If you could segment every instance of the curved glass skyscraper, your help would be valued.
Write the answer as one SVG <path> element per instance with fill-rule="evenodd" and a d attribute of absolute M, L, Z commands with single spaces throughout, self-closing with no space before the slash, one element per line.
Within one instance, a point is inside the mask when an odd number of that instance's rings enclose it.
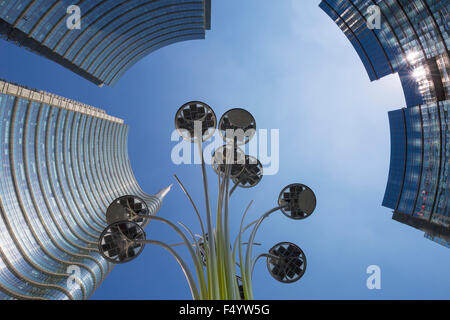
<path fill-rule="evenodd" d="M 398 73 L 404 89 L 407 106 L 414 106 L 425 103 L 431 103 L 450 99 L 450 60 L 449 55 L 450 39 L 449 35 L 450 25 L 450 2 L 439 0 L 323 0 L 319 5 L 335 22 L 345 34 L 350 41 L 360 57 L 371 80 L 376 80 L 393 73 Z"/>
<path fill-rule="evenodd" d="M 390 112 L 389 117 L 391 133 L 391 158 L 389 176 L 383 205 L 394 210 L 393 219 L 424 231 L 426 237 L 450 248 L 450 210 L 449 206 L 450 186 L 449 176 L 450 154 L 449 112 L 450 104 L 450 1 L 434 0 L 323 0 L 320 6 L 338 25 L 350 41 L 361 59 L 371 80 L 376 80 L 389 74 L 398 73 L 404 90 L 407 108 Z"/>
<path fill-rule="evenodd" d="M 170 44 L 182 41 L 205 38 L 205 30 L 210 29 L 210 20 L 211 0 L 74 0 L 0 0 L 0 34 L 4 39 L 14 42 L 56 62 L 98 85 L 114 85 L 123 74 L 127 70 L 139 60 L 153 51 Z"/>
<path fill-rule="evenodd" d="M 163 196 L 148 195 L 141 190 L 133 175 L 127 153 L 127 138 L 128 128 L 120 119 L 109 116 L 102 110 L 51 94 L 0 81 L 0 257 L 0 299 L 16 298 L 21 299 L 87 299 L 106 277 L 113 267 L 98 252 L 97 241 L 100 234 L 106 226 L 105 212 L 110 202 L 120 196 L 130 194 L 139 196 L 146 201 L 152 215 L 159 210 Z"/>
<path fill-rule="evenodd" d="M 424 231 L 428 237 L 450 248 L 450 205 L 449 201 L 450 193 L 449 177 L 450 169 L 450 100 L 430 104 L 422 105 L 389 112 L 389 118 L 391 133 L 391 162 L 387 187 L 383 201 L 383 205 L 394 210 L 393 219 Z"/>

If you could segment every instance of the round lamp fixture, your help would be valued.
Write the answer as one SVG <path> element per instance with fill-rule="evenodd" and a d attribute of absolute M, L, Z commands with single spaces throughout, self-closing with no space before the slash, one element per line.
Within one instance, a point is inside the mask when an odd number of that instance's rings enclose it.
<path fill-rule="evenodd" d="M 248 143 L 254 136 L 256 132 L 256 122 L 252 114 L 245 110 L 240 108 L 234 108 L 224 113 L 219 122 L 219 132 L 226 143 L 241 145 Z"/>
<path fill-rule="evenodd" d="M 193 142 L 197 140 L 197 136 L 201 136 L 203 141 L 207 140 L 214 134 L 217 124 L 217 118 L 212 108 L 205 103 L 198 101 L 192 101 L 181 106 L 177 112 L 175 118 L 175 125 L 176 129 L 182 138 L 187 141 Z"/>
<path fill-rule="evenodd" d="M 228 144 L 218 148 L 214 153 L 212 161 L 212 165 L 215 172 L 223 176 L 226 174 L 227 165 L 231 166 L 230 176 L 233 177 L 237 176 L 244 170 L 245 164 L 245 153 L 239 148 Z"/>
<path fill-rule="evenodd" d="M 283 213 L 290 218 L 297 220 L 303 219 L 308 217 L 312 214 L 315 209 L 316 205 L 316 198 L 314 192 L 310 188 L 305 185 L 298 183 L 287 185 L 282 191 L 279 196 L 278 203 Z"/>
<path fill-rule="evenodd" d="M 301 248 L 294 244 L 289 242 L 282 242 L 277 244 L 269 250 L 269 256 L 267 259 L 267 268 L 272 277 L 281 282 L 286 283 L 291 283 L 299 280 L 305 273 L 307 264 L 306 257 Z"/>
<path fill-rule="evenodd" d="M 245 164 L 244 168 L 240 174 L 232 178 L 233 183 L 237 184 L 239 187 L 246 188 L 250 188 L 256 186 L 261 180 L 263 176 L 263 167 L 260 161 L 256 158 L 252 156 L 245 155 Z"/>
<path fill-rule="evenodd" d="M 109 225 L 119 221 L 133 221 L 142 225 L 146 220 L 144 216 L 149 214 L 149 210 L 147 205 L 145 201 L 137 196 L 131 195 L 127 195 L 115 199 L 109 206 L 106 212 L 106 220 Z"/>
<path fill-rule="evenodd" d="M 98 243 L 99 251 L 104 258 L 108 261 L 115 264 L 130 262 L 140 255 L 144 247 L 144 243 L 139 243 L 140 240 L 145 240 L 145 232 L 138 224 L 130 221 L 118 221 L 106 227 L 100 236 Z"/>

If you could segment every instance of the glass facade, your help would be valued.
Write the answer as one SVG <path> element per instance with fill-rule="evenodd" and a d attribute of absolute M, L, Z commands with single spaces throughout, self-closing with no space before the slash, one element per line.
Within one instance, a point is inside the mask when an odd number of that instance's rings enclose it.
<path fill-rule="evenodd" d="M 319 5 L 335 22 L 347 37 L 355 49 L 367 71 L 369 78 L 373 81 L 393 73 L 398 73 L 404 92 L 407 108 L 389 112 L 389 118 L 391 137 L 391 154 L 389 175 L 383 205 L 394 210 L 393 219 L 424 231 L 427 238 L 447 246 L 450 232 L 449 207 L 449 184 L 448 177 L 450 150 L 449 132 L 450 74 L 449 34 L 450 26 L 450 1 L 434 0 L 323 0 Z"/>
<path fill-rule="evenodd" d="M 162 201 L 159 197 L 145 194 L 138 185 L 131 170 L 127 152 L 127 140 L 128 128 L 121 120 L 107 115 L 101 110 L 53 95 L 0 81 L 0 183 L 0 299 L 87 299 L 101 283 L 113 267 L 98 253 L 97 240 L 106 225 L 105 212 L 110 202 L 118 197 L 129 194 L 137 195 L 145 200 L 153 214 L 159 210 Z"/>
<path fill-rule="evenodd" d="M 22 1 L 0 0 L 0 34 L 6 39 L 28 48 L 57 62 L 98 85 L 114 85 L 123 74 L 127 70 L 139 60 L 153 51 L 170 44 L 182 41 L 197 39 L 204 39 L 206 30 L 210 28 L 210 20 L 211 0 L 154 0 L 150 1 L 134 0 L 26 0 Z M 72 12 L 67 13 L 67 8 L 72 5 L 79 6 L 81 16 L 80 29 L 69 29 L 67 23 L 71 18 Z"/>
<path fill-rule="evenodd" d="M 450 23 L 450 2 L 439 0 L 323 0 L 320 6 L 335 22 L 345 34 L 352 44 L 364 65 L 371 81 L 376 80 L 393 73 L 398 73 L 403 87 L 406 100 L 408 107 L 450 99 L 450 57 L 449 53 L 450 39 L 449 35 Z M 373 28 L 372 21 L 379 16 L 380 28 Z M 374 8 L 378 8 L 379 15 L 374 15 Z"/>
<path fill-rule="evenodd" d="M 450 187 L 449 183 L 450 149 L 450 120 L 449 116 L 450 106 L 450 100 L 430 104 L 417 106 L 389 112 L 389 117 L 391 132 L 391 153 L 390 168 L 387 186 L 384 198 L 383 205 L 394 210 L 394 219 L 430 233 L 435 238 L 438 231 L 439 237 L 450 237 L 450 209 L 449 205 Z"/>
<path fill-rule="evenodd" d="M 425 233 L 425 238 L 426 238 L 435 242 L 439 244 L 448 248 L 450 248 L 450 238 L 445 239 Z"/>

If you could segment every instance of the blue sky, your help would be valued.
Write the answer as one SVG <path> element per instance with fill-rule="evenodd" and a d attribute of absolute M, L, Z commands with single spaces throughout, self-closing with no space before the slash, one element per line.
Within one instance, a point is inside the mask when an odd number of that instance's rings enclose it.
<path fill-rule="evenodd" d="M 263 262 L 259 262 L 254 275 L 255 299 L 448 299 L 450 286 L 450 256 L 448 250 L 424 238 L 421 232 L 392 220 L 390 210 L 381 206 L 389 168 L 390 144 L 387 112 L 405 106 L 402 89 L 397 74 L 371 83 L 356 53 L 340 30 L 319 8 L 317 0 L 299 1 L 239 0 L 213 1 L 212 28 L 205 40 L 184 42 L 161 49 L 146 57 L 128 71 L 115 87 L 99 88 L 56 64 L 4 41 L 0 44 L 0 77 L 32 87 L 48 91 L 105 109 L 109 114 L 122 118 L 130 126 L 129 151 L 134 172 L 142 188 L 150 194 L 174 181 L 172 176 L 175 172 L 182 180 L 199 206 L 204 208 L 199 165 L 173 165 L 170 156 L 175 143 L 170 141 L 175 113 L 182 103 L 192 100 L 202 100 L 212 106 L 219 117 L 231 107 L 244 107 L 253 114 L 259 128 L 280 129 L 280 169 L 278 174 L 264 177 L 259 186 L 248 190 L 240 189 L 232 198 L 231 227 L 235 232 L 245 207 L 252 198 L 255 203 L 248 215 L 250 221 L 276 205 L 278 194 L 285 185 L 298 181 L 310 186 L 316 194 L 318 203 L 315 213 L 304 221 L 293 222 L 280 213 L 271 216 L 259 230 L 257 240 L 264 245 L 254 251 L 261 252 L 282 241 L 293 241 L 304 250 L 308 259 L 308 268 L 304 277 L 294 284 L 284 285 L 272 279 Z M 161 248 L 147 246 L 141 256 L 129 264 L 117 266 L 94 295 L 92 299 L 191 299 L 183 274 L 174 259 Z M 178 187 L 174 186 L 173 191 L 167 196 L 159 215 L 175 221 L 182 221 L 199 233 L 199 228 L 188 201 Z M 174 243 L 180 241 L 172 230 L 154 223 L 147 228 L 147 237 Z M 368 265 L 378 265 L 381 269 L 381 290 L 367 290 L 366 284 Z M 216 175 L 209 169 L 210 184 L 215 185 Z M 182 257 L 189 257 L 181 250 Z"/>

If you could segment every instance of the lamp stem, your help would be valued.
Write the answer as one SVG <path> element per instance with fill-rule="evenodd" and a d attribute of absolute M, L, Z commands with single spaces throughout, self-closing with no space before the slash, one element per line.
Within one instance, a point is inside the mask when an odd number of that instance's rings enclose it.
<path fill-rule="evenodd" d="M 216 244 L 214 231 L 213 229 L 209 195 L 206 168 L 203 155 L 202 144 L 202 137 L 200 133 L 196 138 L 200 155 L 202 172 L 203 182 L 204 189 L 207 218 L 208 237 L 208 246 L 209 250 L 207 257 L 210 272 L 211 280 L 211 286 L 210 290 L 213 299 L 219 298 L 218 278 L 216 262 Z"/>
<path fill-rule="evenodd" d="M 170 252 L 175 258 L 179 264 L 182 269 L 182 270 L 186 277 L 191 293 L 192 296 L 194 300 L 200 300 L 200 295 L 199 295 L 196 283 L 188 267 L 184 261 L 178 254 L 177 252 L 168 245 L 163 242 L 155 240 L 139 240 L 134 242 L 137 242 L 135 243 L 148 244 L 153 244 L 158 245 L 164 248 Z"/>

